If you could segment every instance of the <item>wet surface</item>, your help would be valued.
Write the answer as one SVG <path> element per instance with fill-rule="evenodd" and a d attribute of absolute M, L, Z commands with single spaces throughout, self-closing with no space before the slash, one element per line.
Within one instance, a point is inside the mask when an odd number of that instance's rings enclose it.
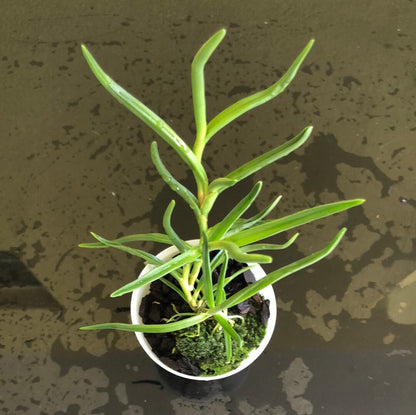
<path fill-rule="evenodd" d="M 414 29 L 415 1 L 378 2 L 369 0 L 342 2 L 301 0 L 297 2 L 251 1 L 172 2 L 143 1 L 118 4 L 110 1 L 73 1 L 57 5 L 52 2 L 10 3 L 0 18 L 1 133 L 0 170 L 0 329 L 0 414 L 235 414 L 239 415 L 382 414 L 414 415 L 416 374 L 416 276 L 416 185 L 414 156 L 416 137 L 416 35 Z M 99 86 L 81 55 L 80 44 L 85 43 L 103 67 L 122 85 L 138 96 L 190 143 L 194 133 L 189 75 L 191 58 L 200 45 L 221 26 L 229 32 L 207 67 L 208 118 L 243 96 L 272 84 L 312 36 L 317 42 L 294 82 L 280 98 L 250 112 L 219 133 L 206 150 L 208 174 L 223 175 L 245 161 L 287 140 L 307 125 L 314 125 L 314 135 L 302 149 L 224 195 L 212 216 L 218 218 L 260 178 L 265 182 L 256 206 L 259 210 L 279 194 L 284 195 L 275 215 L 285 214 L 317 204 L 348 198 L 363 197 L 368 201 L 361 207 L 300 229 L 301 235 L 292 248 L 274 257 L 280 264 L 323 247 L 343 225 L 349 229 L 339 248 L 326 260 L 278 284 L 279 326 L 268 348 L 237 388 L 212 389 L 207 397 L 197 400 L 182 395 L 163 380 L 139 347 L 133 334 L 110 332 L 79 332 L 78 327 L 95 322 L 128 321 L 129 298 L 109 299 L 110 292 L 134 278 L 143 265 L 119 252 L 80 250 L 76 244 L 88 240 L 91 230 L 110 238 L 129 233 L 161 231 L 161 215 L 173 196 L 159 178 L 148 155 L 154 134 L 117 103 Z M 160 152 L 168 168 L 184 183 L 192 181 L 183 165 L 162 142 Z M 194 225 L 186 223 L 190 213 L 179 202 L 173 218 L 182 237 L 193 238 Z M 147 243 L 144 249 L 159 249 Z"/>

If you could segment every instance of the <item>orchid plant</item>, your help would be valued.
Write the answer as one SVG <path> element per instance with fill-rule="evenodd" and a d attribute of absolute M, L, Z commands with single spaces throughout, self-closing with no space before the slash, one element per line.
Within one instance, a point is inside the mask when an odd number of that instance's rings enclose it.
<path fill-rule="evenodd" d="M 199 229 L 199 245 L 192 246 L 180 237 L 170 222 L 176 201 L 169 202 L 163 217 L 163 226 L 165 233 L 149 233 L 124 236 L 110 241 L 92 232 L 95 242 L 79 244 L 84 248 L 114 248 L 138 257 L 154 266 L 150 272 L 116 290 L 110 296 L 118 297 L 159 279 L 179 294 L 192 310 L 191 315 L 178 315 L 169 322 L 159 324 L 139 325 L 116 323 L 99 324 L 83 327 L 82 330 L 103 329 L 114 329 L 150 333 L 163 333 L 176 331 L 200 324 L 208 319 L 214 319 L 223 330 L 227 354 L 231 353 L 231 341 L 241 344 L 242 340 L 233 327 L 232 316 L 227 312 L 230 308 L 250 298 L 264 288 L 322 259 L 332 252 L 346 232 L 345 228 L 341 229 L 332 241 L 324 248 L 271 272 L 263 278 L 227 297 L 225 287 L 235 276 L 225 277 L 229 258 L 247 264 L 272 262 L 272 257 L 262 252 L 288 248 L 300 234 L 296 233 L 284 244 L 265 243 L 266 239 L 305 224 L 346 210 L 363 203 L 363 199 L 346 200 L 320 205 L 276 219 L 266 219 L 280 201 L 281 195 L 257 215 L 243 219 L 244 213 L 252 206 L 262 187 L 262 181 L 257 182 L 248 194 L 228 212 L 220 222 L 211 225 L 209 215 L 219 195 L 242 180 L 299 148 L 310 136 L 313 127 L 308 126 L 292 139 L 236 168 L 225 176 L 209 180 L 203 164 L 204 149 L 216 133 L 238 117 L 282 93 L 292 80 L 313 45 L 313 39 L 309 42 L 282 77 L 268 88 L 237 101 L 207 122 L 205 93 L 204 68 L 208 60 L 227 33 L 224 28 L 215 33 L 200 49 L 193 60 L 191 73 L 193 105 L 196 129 L 196 137 L 192 148 L 163 120 L 150 109 L 120 86 L 103 71 L 86 47 L 82 44 L 82 51 L 93 73 L 110 94 L 146 124 L 172 147 L 189 168 L 195 180 L 197 190 L 195 194 L 174 178 L 162 161 L 155 140 L 151 145 L 151 158 L 161 177 L 175 194 L 185 201 L 193 213 Z M 151 253 L 132 247 L 129 243 L 147 241 L 177 246 L 179 254 L 167 262 L 163 262 Z M 220 269 L 218 281 L 213 281 L 211 271 L 216 268 Z M 172 276 L 176 283 L 167 279 L 168 274 Z"/>

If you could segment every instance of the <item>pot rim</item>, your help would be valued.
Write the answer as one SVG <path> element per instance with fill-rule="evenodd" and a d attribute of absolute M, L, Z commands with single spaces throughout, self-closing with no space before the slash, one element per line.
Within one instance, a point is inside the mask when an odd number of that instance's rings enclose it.
<path fill-rule="evenodd" d="M 222 379 L 236 374 L 247 368 L 250 365 L 261 355 L 267 346 L 272 336 L 276 324 L 277 314 L 277 307 L 275 294 L 272 286 L 268 286 L 259 292 L 262 296 L 270 301 L 270 315 L 266 329 L 266 333 L 259 346 L 251 351 L 245 360 L 236 368 L 223 374 L 214 376 L 194 376 L 181 373 L 174 370 L 162 362 L 159 358 L 153 351 L 143 333 L 139 332 L 134 332 L 141 346 L 149 357 L 159 366 L 171 373 L 182 378 L 199 381 L 210 381 Z M 132 324 L 143 324 L 139 312 L 141 300 L 149 291 L 150 284 L 132 291 L 131 304 L 131 316 Z M 179 252 L 175 246 L 170 246 L 159 253 L 156 257 L 162 260 L 168 260 Z M 256 280 L 263 278 L 266 274 L 261 266 L 257 264 L 250 270 Z M 154 265 L 147 265 L 141 272 L 138 278 L 152 269 Z M 197 245 L 199 240 L 186 241 L 193 245 Z"/>

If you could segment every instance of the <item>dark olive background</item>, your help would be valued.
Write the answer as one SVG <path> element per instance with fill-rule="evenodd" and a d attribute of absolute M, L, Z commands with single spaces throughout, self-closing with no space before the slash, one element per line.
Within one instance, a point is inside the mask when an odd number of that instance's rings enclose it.
<path fill-rule="evenodd" d="M 180 1 L 2 1 L 0 27 L 0 134 L 1 140 L 0 163 L 0 414 L 235 414 L 239 415 L 380 414 L 414 415 L 416 375 L 415 172 L 416 35 L 415 30 L 416 2 L 412 0 Z M 276 216 L 325 202 L 358 197 L 368 199 L 364 206 L 302 228 L 298 244 L 288 251 L 273 254 L 276 266 L 321 248 L 345 225 L 349 231 L 338 249 L 328 259 L 276 285 L 279 302 L 278 327 L 267 350 L 252 367 L 242 387 L 196 401 L 174 393 L 160 381 L 150 361 L 139 348 L 133 334 L 112 332 L 80 332 L 77 327 L 95 322 L 128 321 L 129 298 L 109 299 L 111 291 L 133 279 L 142 265 L 118 252 L 80 250 L 77 243 L 90 240 L 89 230 L 110 238 L 120 234 L 161 231 L 161 216 L 173 195 L 162 183 L 150 161 L 149 146 L 155 135 L 104 91 L 92 75 L 81 54 L 80 43 L 85 43 L 106 71 L 171 124 L 191 144 L 194 132 L 190 84 L 190 61 L 201 44 L 222 26 L 229 32 L 206 68 L 209 119 L 234 101 L 275 82 L 312 36 L 317 42 L 291 87 L 277 99 L 248 113 L 218 134 L 207 149 L 206 166 L 211 178 L 225 174 L 236 166 L 286 140 L 308 125 L 315 125 L 313 136 L 303 148 L 222 196 L 213 215 L 218 219 L 259 179 L 265 182 L 255 209 L 261 209 L 278 194 L 283 194 Z M 185 238 L 195 237 L 190 212 L 180 203 L 174 215 L 177 232 Z M 191 183 L 189 174 L 173 152 L 159 140 L 165 163 L 184 183 Z M 148 244 L 143 246 L 156 252 L 159 247 Z"/>

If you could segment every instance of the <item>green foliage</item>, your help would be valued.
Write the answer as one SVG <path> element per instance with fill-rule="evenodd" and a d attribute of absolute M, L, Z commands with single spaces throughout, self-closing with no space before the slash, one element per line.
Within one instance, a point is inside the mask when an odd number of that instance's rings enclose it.
<path fill-rule="evenodd" d="M 201 369 L 206 376 L 216 376 L 236 368 L 248 355 L 250 351 L 258 347 L 265 333 L 265 328 L 260 324 L 256 315 L 250 313 L 245 317 L 244 322 L 238 319 L 235 320 L 234 328 L 238 336 L 246 341 L 241 347 L 235 342 L 232 343 L 232 352 L 229 359 L 226 353 L 226 345 L 223 341 L 223 334 L 218 330 L 214 330 L 215 324 L 210 320 L 200 325 L 198 331 L 191 328 L 186 330 L 180 331 L 175 335 L 177 352 L 189 358 L 193 364 Z"/>
<path fill-rule="evenodd" d="M 156 233 L 126 236 L 111 241 L 92 233 L 97 242 L 80 244 L 85 248 L 114 248 L 139 257 L 156 266 L 150 272 L 138 279 L 128 283 L 111 294 L 115 297 L 126 294 L 157 279 L 167 282 L 164 277 L 170 274 L 177 280 L 180 289 L 169 282 L 168 287 L 176 290 L 188 303 L 195 314 L 174 322 L 151 325 L 137 325 L 113 323 L 100 324 L 81 328 L 85 330 L 98 329 L 114 329 L 155 333 L 183 330 L 196 325 L 207 327 L 207 320 L 221 326 L 222 350 L 213 354 L 230 361 L 242 353 L 240 336 L 236 325 L 230 324 L 227 309 L 249 298 L 263 288 L 312 264 L 330 254 L 340 241 L 346 231 L 344 227 L 327 246 L 306 257 L 275 270 L 262 279 L 226 299 L 225 288 L 230 279 L 225 278 L 228 258 L 250 263 L 264 263 L 272 261 L 272 257 L 255 251 L 285 249 L 293 243 L 299 234 L 293 235 L 287 243 L 278 245 L 261 241 L 300 226 L 346 210 L 363 203 L 364 199 L 357 199 L 330 203 L 306 209 L 278 219 L 266 219 L 280 200 L 280 196 L 262 211 L 251 218 L 243 218 L 244 213 L 254 202 L 263 185 L 259 181 L 248 194 L 243 197 L 219 223 L 209 224 L 209 214 L 219 194 L 300 147 L 310 136 L 313 127 L 306 127 L 292 139 L 234 169 L 226 175 L 209 181 L 203 162 L 204 149 L 209 140 L 220 130 L 241 115 L 279 95 L 293 79 L 314 43 L 312 39 L 282 77 L 268 88 L 253 94 L 234 103 L 207 122 L 204 77 L 204 66 L 226 34 L 224 28 L 213 35 L 199 50 L 192 63 L 192 93 L 197 134 L 192 149 L 185 142 L 171 127 L 143 103 L 126 91 L 105 73 L 84 45 L 82 51 L 92 71 L 104 87 L 122 104 L 158 134 L 165 142 L 171 146 L 190 169 L 194 177 L 197 190 L 195 194 L 173 177 L 161 160 L 156 141 L 151 144 L 151 158 L 161 177 L 176 195 L 183 199 L 192 211 L 199 228 L 199 245 L 193 247 L 181 239 L 171 222 L 175 201 L 170 202 L 162 219 L 165 234 Z M 175 245 L 180 253 L 165 264 L 152 254 L 126 245 L 138 241 L 149 241 Z M 214 284 L 212 280 L 211 269 L 222 266 L 219 282 Z M 209 346 L 198 346 L 199 354 L 204 349 L 215 350 L 209 342 Z M 213 260 L 209 254 L 213 251 L 219 251 Z"/>

